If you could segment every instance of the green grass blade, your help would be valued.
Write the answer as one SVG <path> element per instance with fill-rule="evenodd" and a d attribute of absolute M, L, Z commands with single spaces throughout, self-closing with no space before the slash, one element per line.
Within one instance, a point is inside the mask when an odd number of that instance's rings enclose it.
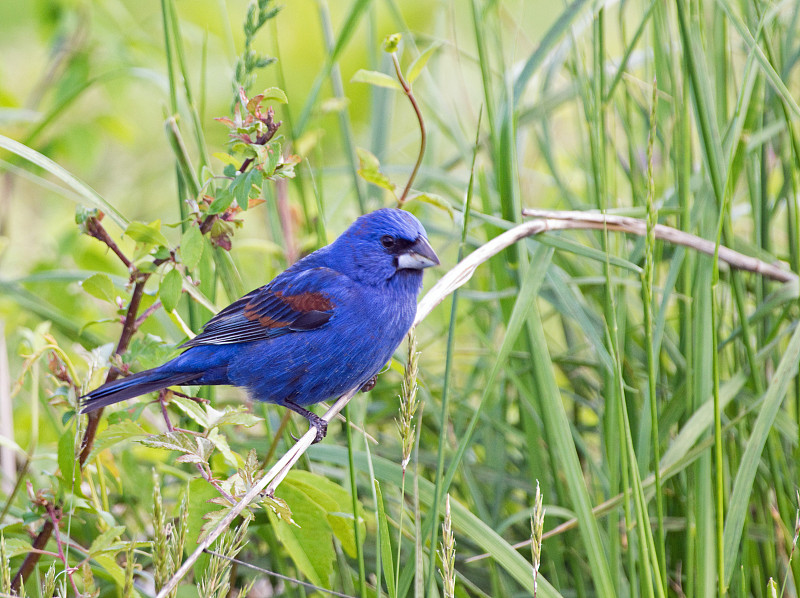
<path fill-rule="evenodd" d="M 0 148 L 5 149 L 13 153 L 48 172 L 66 184 L 81 199 L 81 203 L 87 207 L 99 209 L 124 230 L 130 222 L 117 209 L 110 204 L 88 185 L 73 175 L 64 168 L 42 154 L 10 138 L 0 135 Z M 71 195 L 67 197 L 75 197 Z"/>

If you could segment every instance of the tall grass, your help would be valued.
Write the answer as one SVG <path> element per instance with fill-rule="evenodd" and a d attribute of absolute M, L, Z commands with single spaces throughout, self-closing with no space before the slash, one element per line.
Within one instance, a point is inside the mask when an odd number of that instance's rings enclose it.
<path fill-rule="evenodd" d="M 795 553 L 800 449 L 800 284 L 780 284 L 717 264 L 716 259 L 646 237 L 577 230 L 547 233 L 518 243 L 479 268 L 470 282 L 417 327 L 416 393 L 424 408 L 397 434 L 403 365 L 416 352 L 402 348 L 374 391 L 351 402 L 346 432 L 336 427 L 299 465 L 322 478 L 289 477 L 277 491 L 302 527 L 289 527 L 274 510 L 254 514 L 238 559 L 350 595 L 427 596 L 548 596 L 768 596 L 770 579 L 780 595 L 797 597 L 800 569 Z M 277 109 L 286 141 L 305 158 L 287 187 L 263 186 L 268 205 L 246 211 L 230 252 L 210 248 L 193 270 L 203 296 L 221 305 L 272 277 L 299 253 L 318 247 L 363 211 L 394 204 L 389 195 L 358 176 L 357 146 L 372 151 L 393 184 L 402 189 L 417 157 L 420 130 L 404 94 L 349 81 L 357 69 L 394 71 L 379 46 L 386 33 L 400 31 L 403 69 L 433 45 L 428 63 L 412 85 L 427 125 L 428 150 L 413 189 L 430 194 L 405 205 L 422 219 L 443 262 L 425 286 L 473 249 L 522 220 L 521 207 L 604 211 L 664 223 L 800 273 L 798 82 L 800 3 L 653 1 L 553 3 L 470 0 L 447 4 L 356 1 L 345 7 L 323 0 L 311 7 L 289 4 L 254 39 L 281 60 L 259 71 L 254 88 L 283 87 L 290 103 Z M 11 106 L 0 125 L 4 187 L 0 203 L 0 315 L 7 323 L 12 375 L 15 435 L 0 446 L 16 452 L 33 493 L 0 494 L 5 562 L 0 561 L 4 589 L 42 523 L 51 479 L 75 433 L 65 415 L 72 399 L 55 372 L 29 358 L 57 344 L 87 380 L 107 359 L 97 347 L 119 337 L 115 306 L 78 291 L 73 283 L 100 271 L 124 298 L 126 274 L 92 239 L 78 236 L 71 201 L 103 210 L 115 235 L 133 219 L 175 224 L 163 233 L 177 245 L 187 197 L 200 193 L 225 139 L 208 115 L 228 115 L 232 66 L 228 50 L 245 7 L 200 2 L 195 9 L 167 0 L 156 11 L 117 4 L 14 19 L 0 25 L 9 74 L 0 76 L 0 91 Z M 143 595 L 158 550 L 125 542 L 152 540 L 152 496 L 158 496 L 160 522 L 187 498 L 187 551 L 200 534 L 214 489 L 161 450 L 106 439 L 110 450 L 96 453 L 86 473 L 89 496 L 55 496 L 71 518 L 69 564 L 89 563 L 86 586 L 126 589 L 129 572 L 102 551 L 131 556 L 148 574 L 134 576 Z M 143 327 L 136 368 L 150 365 L 183 336 L 180 320 L 196 330 L 208 312 L 188 298 L 172 317 L 158 311 Z M 252 407 L 265 421 L 226 435 L 232 454 L 284 449 L 291 440 L 277 408 Z M 70 39 L 53 70 L 33 63 L 34 85 L 12 85 L 19 55 L 43 49 L 24 32 L 39 26 L 48 44 Z M 158 412 L 113 415 L 114 431 L 137 437 L 159 429 Z M 33 596 L 53 584 L 50 564 L 65 565 L 51 554 L 43 557 L 26 589 Z M 531 559 L 531 515 L 546 512 L 536 578 Z M 248 468 L 220 452 L 209 464 L 220 480 Z M 446 499 L 449 503 L 446 545 L 457 546 L 453 570 L 440 551 Z M 212 572 L 226 588 L 217 559 L 196 565 L 196 583 Z M 228 581 L 233 589 L 262 574 L 236 567 Z M 214 405 L 234 403 L 239 393 L 220 388 Z M 291 581 L 282 581 L 286 596 L 311 595 Z M 145 79 L 166 82 L 155 95 L 142 93 Z M 182 427 L 198 427 L 188 411 L 174 411 Z M 140 27 L 140 18 L 162 23 L 158 34 Z M 24 250 L 33 229 L 43 249 Z"/>

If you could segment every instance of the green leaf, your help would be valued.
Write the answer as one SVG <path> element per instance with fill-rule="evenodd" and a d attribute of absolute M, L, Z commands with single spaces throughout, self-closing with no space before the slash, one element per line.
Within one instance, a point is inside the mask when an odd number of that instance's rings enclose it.
<path fill-rule="evenodd" d="M 202 234 L 197 226 L 190 226 L 184 232 L 181 239 L 180 252 L 181 257 L 184 264 L 188 269 L 194 269 L 199 263 L 203 253 L 205 245 Z"/>
<path fill-rule="evenodd" d="M 4 136 L 0 134 L 0 147 L 13 153 L 33 164 L 40 167 L 65 183 L 74 193 L 64 193 L 66 197 L 91 208 L 97 208 L 107 215 L 119 226 L 124 229 L 129 221 L 113 206 L 100 196 L 95 190 L 62 167 L 42 154 L 23 144 Z"/>
<path fill-rule="evenodd" d="M 113 545 L 125 530 L 125 526 L 114 526 L 102 533 L 93 540 L 89 550 L 90 555 L 93 556 L 97 553 L 103 552 Z"/>
<path fill-rule="evenodd" d="M 163 277 L 159 289 L 159 295 L 164 309 L 168 312 L 172 312 L 176 307 L 181 296 L 182 282 L 181 274 L 177 270 L 173 268 Z"/>
<path fill-rule="evenodd" d="M 213 428 L 208 434 L 207 438 L 222 455 L 231 466 L 238 468 L 243 464 L 243 461 L 239 455 L 232 451 L 227 441 L 226 437 L 221 434 L 217 428 Z"/>
<path fill-rule="evenodd" d="M 454 210 L 450 203 L 444 197 L 431 193 L 420 193 L 407 198 L 406 203 L 413 200 L 420 201 L 436 207 L 447 212 L 451 219 L 454 220 Z"/>
<path fill-rule="evenodd" d="M 365 149 L 361 148 L 355 148 L 359 159 L 360 166 L 357 173 L 366 181 L 389 191 L 394 194 L 395 187 L 387 176 L 379 171 L 380 164 L 377 158 L 372 153 Z"/>
<path fill-rule="evenodd" d="M 299 570 L 314 584 L 326 588 L 330 588 L 330 578 L 334 570 L 335 555 L 333 544 L 333 533 L 326 516 L 328 512 L 306 493 L 292 484 L 284 482 L 280 488 L 281 498 L 291 505 L 293 519 L 298 525 L 292 525 L 280 520 L 270 510 L 266 510 L 277 537 L 281 544 L 287 551 Z"/>
<path fill-rule="evenodd" d="M 97 298 L 108 302 L 114 304 L 117 294 L 113 283 L 108 275 L 101 273 L 96 273 L 80 283 L 84 291 Z"/>
<path fill-rule="evenodd" d="M 197 446 L 194 440 L 194 436 L 184 432 L 169 432 L 161 434 L 149 436 L 139 441 L 143 445 L 153 448 L 178 451 L 185 453 L 192 453 L 197 450 Z"/>
<path fill-rule="evenodd" d="M 91 462 L 99 453 L 125 440 L 136 439 L 146 434 L 145 430 L 138 424 L 130 420 L 124 420 L 120 422 L 109 426 L 97 434 L 91 451 L 86 462 Z"/>
<path fill-rule="evenodd" d="M 208 423 L 207 427 L 211 428 L 226 425 L 242 425 L 250 427 L 264 420 L 263 419 L 251 413 L 245 406 L 231 407 L 225 407 L 223 411 L 217 410 L 210 406 L 206 406 L 207 419 Z"/>
<path fill-rule="evenodd" d="M 798 371 L 798 362 L 800 358 L 800 325 L 795 330 L 765 393 L 763 401 L 739 466 L 734 483 L 724 527 L 724 570 L 726 586 L 729 582 L 737 559 L 740 555 L 740 543 L 745 519 L 747 515 L 754 481 L 761 459 L 761 455 L 781 405 L 786 397 L 789 386 Z"/>
<path fill-rule="evenodd" d="M 326 509 L 328 522 L 334 534 L 339 540 L 343 548 L 348 555 L 355 558 L 357 553 L 352 510 L 352 498 L 350 492 L 338 484 L 327 478 L 310 472 L 302 471 L 293 471 L 287 476 L 286 481 L 302 491 L 321 506 Z M 363 512 L 359 506 L 359 535 L 363 537 L 366 532 Z"/>
<path fill-rule="evenodd" d="M 380 484 L 378 480 L 374 480 L 374 485 L 376 494 L 378 510 L 378 520 L 380 539 L 381 562 L 384 576 L 386 580 L 388 592 L 390 598 L 395 598 L 396 594 L 394 562 L 391 540 L 389 533 L 388 521 L 385 512 L 385 507 L 380 488 Z"/>
<path fill-rule="evenodd" d="M 157 245 L 168 246 L 169 242 L 161 232 L 161 223 L 159 219 L 149 224 L 136 221 L 130 223 L 126 229 L 125 234 L 137 242 L 149 245 Z"/>
<path fill-rule="evenodd" d="M 424 50 L 412 63 L 409 67 L 406 76 L 406 78 L 409 83 L 413 83 L 418 77 L 433 54 L 438 50 L 442 43 L 434 43 Z"/>
<path fill-rule="evenodd" d="M 227 210 L 235 198 L 233 192 L 235 186 L 240 177 L 237 176 L 230 184 L 229 186 L 219 191 L 214 201 L 210 204 L 206 213 L 210 215 L 218 214 Z"/>
<path fill-rule="evenodd" d="M 5 537 L 4 541 L 5 543 L 5 550 L 7 558 L 13 557 L 29 553 L 31 550 L 31 542 L 17 538 L 13 538 Z"/>
<path fill-rule="evenodd" d="M 122 588 L 125 584 L 125 570 L 117 564 L 115 558 L 108 555 L 100 554 L 93 558 L 112 578 L 118 587 Z M 138 593 L 134 591 L 132 595 L 137 597 Z"/>
<path fill-rule="evenodd" d="M 207 428 L 210 427 L 207 411 L 196 402 L 184 397 L 174 396 L 171 401 L 172 404 L 178 407 L 188 416 L 203 428 Z"/>
<path fill-rule="evenodd" d="M 59 438 L 57 455 L 59 468 L 63 479 L 70 480 L 74 478 L 75 470 L 78 465 L 75 452 L 75 431 L 68 427 Z"/>
<path fill-rule="evenodd" d="M 365 83 L 385 88 L 398 90 L 402 91 L 402 88 L 398 81 L 392 77 L 382 72 L 360 69 L 355 73 L 351 79 L 351 83 Z"/>
<path fill-rule="evenodd" d="M 288 102 L 287 96 L 283 90 L 277 87 L 269 87 L 261 93 L 264 101 L 275 101 L 283 104 L 287 104 Z"/>

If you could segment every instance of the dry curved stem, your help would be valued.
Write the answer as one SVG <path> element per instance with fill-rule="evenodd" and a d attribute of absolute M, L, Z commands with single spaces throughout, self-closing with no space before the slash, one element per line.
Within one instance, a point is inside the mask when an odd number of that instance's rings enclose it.
<path fill-rule="evenodd" d="M 316 431 L 313 427 L 308 430 L 258 482 L 254 485 L 205 538 L 197 547 L 159 592 L 156 598 L 165 598 L 191 569 L 193 565 L 206 549 L 210 547 L 220 534 L 229 528 L 231 524 L 244 510 L 251 503 L 264 493 L 272 495 L 277 487 L 294 465 L 312 444 L 316 436 Z M 359 387 L 347 392 L 332 405 L 321 418 L 328 423 L 340 412 L 360 389 Z"/>
<path fill-rule="evenodd" d="M 646 234 L 646 222 L 639 219 L 582 212 L 525 210 L 524 215 L 537 218 L 518 225 L 497 236 L 475 250 L 444 275 L 420 301 L 413 326 L 417 325 L 429 315 L 433 309 L 455 290 L 469 281 L 478 266 L 503 250 L 524 238 L 552 230 L 589 229 L 610 229 L 640 235 Z M 156 598 L 165 598 L 168 594 L 190 570 L 198 558 L 250 503 L 264 492 L 271 495 L 299 459 L 311 445 L 315 437 L 315 431 L 311 428 L 283 456 L 244 496 L 197 547 L 158 594 Z M 719 259 L 732 267 L 755 272 L 765 277 L 782 282 L 798 281 L 797 275 L 757 259 L 720 246 Z M 656 237 L 665 241 L 686 246 L 714 256 L 714 243 L 667 226 L 657 225 L 655 229 Z M 329 423 L 347 404 L 361 388 L 355 388 L 339 398 L 322 418 Z"/>
<path fill-rule="evenodd" d="M 524 209 L 522 215 L 550 221 L 554 220 L 571 224 L 558 228 L 590 229 L 601 230 L 606 229 L 643 236 L 647 235 L 647 224 L 645 220 L 636 218 L 591 212 Z M 753 272 L 767 278 L 781 282 L 793 282 L 798 280 L 798 276 L 794 273 L 778 266 L 738 252 L 720 244 L 718 260 L 736 269 Z M 673 244 L 684 246 L 714 257 L 716 243 L 686 232 L 661 224 L 655 224 L 654 231 L 656 238 Z"/>

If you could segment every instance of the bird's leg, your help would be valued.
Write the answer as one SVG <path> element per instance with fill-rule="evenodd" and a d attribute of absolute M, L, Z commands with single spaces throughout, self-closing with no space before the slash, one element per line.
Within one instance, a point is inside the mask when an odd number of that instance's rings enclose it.
<path fill-rule="evenodd" d="M 377 374 L 376 374 L 361 387 L 360 392 L 368 392 L 372 390 L 375 386 L 377 381 Z"/>
<path fill-rule="evenodd" d="M 325 438 L 327 431 L 327 422 L 323 419 L 312 412 L 289 400 L 285 400 L 283 403 L 285 407 L 301 415 L 308 420 L 311 427 L 315 428 L 316 432 L 316 436 L 312 443 L 315 444 Z"/>

